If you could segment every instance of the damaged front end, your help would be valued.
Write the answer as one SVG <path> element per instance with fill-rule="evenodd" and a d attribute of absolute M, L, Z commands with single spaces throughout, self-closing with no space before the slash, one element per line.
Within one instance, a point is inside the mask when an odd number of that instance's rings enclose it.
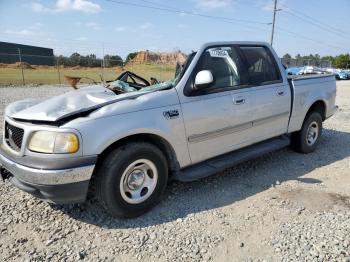
<path fill-rule="evenodd" d="M 174 82 L 173 80 L 152 85 L 146 80 L 132 72 L 126 71 L 120 75 L 115 81 L 109 81 L 104 85 L 96 85 L 80 88 L 77 90 L 44 100 L 45 99 L 33 99 L 14 102 L 7 107 L 5 111 L 5 115 L 15 120 L 26 122 L 30 122 L 34 124 L 46 124 L 59 126 L 77 117 L 86 116 L 92 112 L 107 105 L 126 100 L 134 99 L 151 92 L 172 88 Z"/>

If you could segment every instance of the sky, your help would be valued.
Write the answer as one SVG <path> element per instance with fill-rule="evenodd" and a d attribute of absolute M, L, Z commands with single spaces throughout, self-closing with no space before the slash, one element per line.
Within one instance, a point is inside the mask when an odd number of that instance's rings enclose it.
<path fill-rule="evenodd" d="M 17 0 L 0 0 L 0 41 L 19 43 L 53 48 L 56 55 L 69 55 L 74 52 L 86 55 L 93 53 L 100 57 L 104 54 L 120 55 L 124 58 L 128 53 L 141 50 L 147 50 L 164 52 L 180 50 L 186 53 L 199 49 L 202 44 L 209 41 L 270 41 L 273 4 L 273 0 L 119 0 L 35 0 L 31 1 Z M 300 54 L 305 55 L 318 53 L 322 56 L 329 55 L 336 55 L 350 52 L 350 0 L 278 0 L 276 19 L 276 27 L 273 46 L 278 54 L 282 56 L 286 53 L 293 55 Z"/>

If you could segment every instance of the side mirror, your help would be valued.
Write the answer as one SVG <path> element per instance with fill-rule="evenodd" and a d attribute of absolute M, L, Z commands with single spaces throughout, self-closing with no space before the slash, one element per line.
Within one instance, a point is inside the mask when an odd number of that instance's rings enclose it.
<path fill-rule="evenodd" d="M 195 90 L 198 90 L 210 87 L 214 84 L 214 78 L 210 70 L 201 70 L 203 71 L 198 72 L 195 78 L 195 82 L 194 87 Z"/>

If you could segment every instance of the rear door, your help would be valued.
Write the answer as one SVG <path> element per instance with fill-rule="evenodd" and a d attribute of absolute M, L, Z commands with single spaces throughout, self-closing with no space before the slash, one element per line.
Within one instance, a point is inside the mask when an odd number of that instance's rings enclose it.
<path fill-rule="evenodd" d="M 252 138 L 255 142 L 260 141 L 286 133 L 287 129 L 291 107 L 291 92 L 288 83 L 283 83 L 283 78 L 275 58 L 270 50 L 264 46 L 241 45 L 240 49 L 242 57 L 246 65 L 249 79 L 250 109 L 253 115 L 252 122 Z"/>

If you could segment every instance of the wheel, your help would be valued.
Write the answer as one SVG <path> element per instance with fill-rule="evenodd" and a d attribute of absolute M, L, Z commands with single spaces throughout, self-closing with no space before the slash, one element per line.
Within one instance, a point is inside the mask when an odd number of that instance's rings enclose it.
<path fill-rule="evenodd" d="M 313 152 L 316 148 L 322 133 L 322 118 L 319 112 L 311 112 L 307 114 L 307 115 L 302 126 L 302 129 L 298 132 L 294 133 L 292 136 L 292 145 L 296 151 L 303 153 L 308 153 Z"/>
<path fill-rule="evenodd" d="M 159 202 L 167 184 L 168 174 L 168 167 L 166 159 L 160 149 L 152 144 L 143 142 L 127 144 L 110 152 L 110 154 L 106 157 L 96 175 L 96 193 L 99 200 L 102 204 L 112 215 L 127 218 L 136 217 L 141 215 L 149 210 Z"/>

